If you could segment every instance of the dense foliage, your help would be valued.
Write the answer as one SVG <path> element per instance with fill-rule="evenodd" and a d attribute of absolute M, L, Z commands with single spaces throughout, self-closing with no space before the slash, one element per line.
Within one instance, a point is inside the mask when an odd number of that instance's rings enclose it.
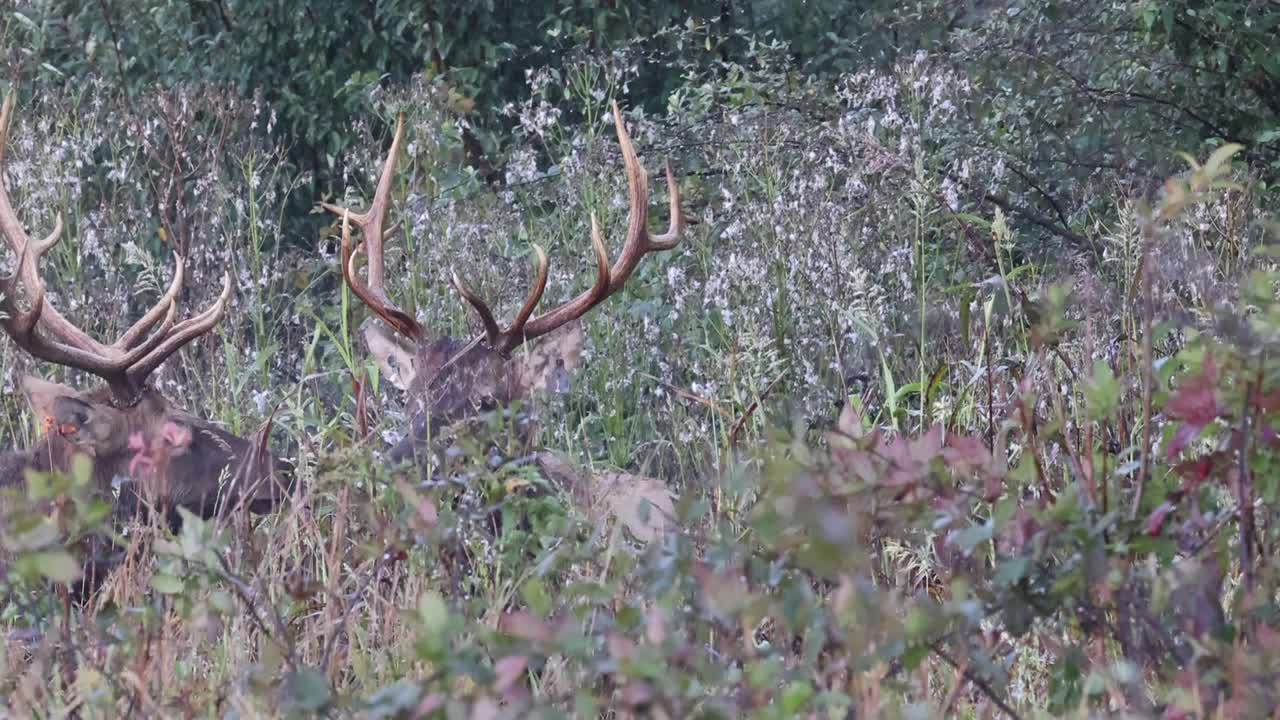
<path fill-rule="evenodd" d="M 1267 717 L 1280 702 L 1278 465 L 1280 284 L 1274 241 L 1280 126 L 1275 5 L 1241 2 L 930 3 L 641 2 L 309 3 L 23 0 L 0 22 L 7 86 L 21 94 L 3 178 L 33 233 L 66 216 L 69 240 L 44 262 L 60 309 L 107 336 L 157 298 L 173 248 L 189 257 L 189 304 L 203 305 L 224 266 L 238 279 L 231 311 L 217 332 L 166 364 L 157 381 L 166 392 L 242 435 L 265 426 L 276 451 L 296 461 L 302 482 L 289 507 L 271 518 L 132 527 L 116 540 L 128 559 L 83 607 L 66 595 L 88 545 L 114 533 L 86 470 L 30 478 L 26 492 L 1 499 L 0 711 L 15 714 L 432 717 L 835 717 L 1008 716 Z M 531 448 L 514 411 L 468 423 L 423 473 L 385 466 L 381 452 L 404 428 L 401 398 L 376 372 L 354 330 L 365 313 L 337 274 L 336 225 L 312 209 L 319 194 L 363 206 L 387 145 L 387 120 L 404 111 L 410 122 L 389 249 L 389 291 L 431 330 L 465 337 L 475 328 L 445 279 L 453 269 L 508 310 L 523 299 L 533 240 L 553 257 L 548 303 L 570 296 L 590 282 L 589 215 L 596 212 L 614 249 L 625 225 L 626 193 L 605 110 L 620 101 L 656 188 L 660 158 L 671 156 L 694 225 L 679 251 L 646 259 L 625 291 L 588 316 L 587 362 L 568 394 L 541 405 Z M 37 431 L 16 390 L 21 372 L 50 373 L 0 342 L 0 446 L 29 446 Z"/>

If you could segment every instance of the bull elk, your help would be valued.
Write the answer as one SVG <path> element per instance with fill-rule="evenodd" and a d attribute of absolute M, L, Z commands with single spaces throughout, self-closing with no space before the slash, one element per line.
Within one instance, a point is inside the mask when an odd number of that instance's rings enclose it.
<path fill-rule="evenodd" d="M 404 118 L 401 114 L 369 210 L 358 214 L 338 205 L 322 204 L 342 219 L 342 271 L 346 284 L 386 326 L 368 322 L 363 325 L 365 339 L 382 373 L 408 394 L 411 425 L 405 438 L 390 451 L 390 459 L 398 463 L 415 455 L 444 427 L 475 413 L 501 407 L 540 391 L 563 385 L 567 373 L 578 367 L 582 333 L 578 319 L 624 286 L 645 254 L 675 248 L 687 223 L 680 209 L 679 189 L 669 161 L 666 165 L 670 220 L 667 232 L 655 236 L 648 231 L 648 182 L 615 101 L 612 110 L 629 188 L 629 225 L 619 259 L 611 267 L 598 220 L 591 214 L 591 239 L 596 261 L 595 281 L 590 288 L 556 308 L 534 316 L 548 279 L 548 259 L 543 249 L 534 243 L 537 265 L 533 287 L 510 325 L 502 330 L 488 304 L 464 284 L 455 272 L 451 279 L 456 292 L 473 308 L 485 331 L 469 342 L 446 336 L 432 337 L 416 319 L 397 307 L 386 295 L 384 279 L 384 245 L 392 185 L 404 133 Z M 367 281 L 360 278 L 355 265 L 356 253 L 350 226 L 361 230 L 361 249 L 367 260 Z M 560 340 L 514 356 L 513 352 L 523 344 L 555 333 Z"/>
<path fill-rule="evenodd" d="M 224 277 L 220 295 L 208 309 L 178 322 L 178 298 L 186 280 L 184 258 L 175 253 L 173 278 L 161 298 L 114 342 L 104 345 L 76 326 L 51 304 L 39 274 L 38 262 L 60 239 L 64 226 L 60 215 L 44 239 L 32 239 L 19 220 L 3 179 L 4 154 L 15 101 L 11 92 L 0 109 L 0 234 L 16 256 L 13 274 L 0 278 L 0 329 L 30 357 L 94 375 L 103 383 L 85 391 L 31 377 L 24 378 L 22 388 L 31 408 L 43 422 L 44 437 L 28 450 L 0 454 L 0 488 L 12 492 L 22 484 L 26 470 L 68 472 L 72 457 L 78 453 L 91 457 L 94 489 L 105 493 L 116 479 L 125 479 L 115 510 L 117 517 L 137 509 L 139 499 L 165 506 L 171 524 L 177 522 L 179 505 L 208 518 L 220 508 L 243 503 L 258 512 L 267 511 L 281 499 L 289 481 L 286 467 L 249 442 L 185 412 L 148 384 L 148 379 L 169 356 L 214 328 L 222 319 L 233 289 L 229 273 Z M 154 472 L 140 478 L 138 460 L 148 449 L 160 447 L 165 450 L 164 482 L 156 482 Z"/>

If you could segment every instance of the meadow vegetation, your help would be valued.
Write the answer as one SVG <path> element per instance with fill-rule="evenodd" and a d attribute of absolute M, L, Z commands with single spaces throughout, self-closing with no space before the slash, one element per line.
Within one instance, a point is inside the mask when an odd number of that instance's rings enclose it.
<path fill-rule="evenodd" d="M 61 311 L 108 337 L 163 293 L 175 249 L 189 259 L 184 305 L 207 307 L 229 268 L 236 290 L 223 323 L 154 374 L 159 390 L 241 437 L 260 435 L 297 469 L 293 497 L 274 515 L 109 527 L 110 489 L 92 486 L 87 468 L 39 476 L 0 500 L 0 715 L 20 717 L 922 717 L 1272 717 L 1280 701 L 1280 511 L 1280 304 L 1275 181 L 1280 172 L 1279 70 L 1257 50 L 1256 24 L 1234 33 L 1197 3 L 1118 3 L 1094 17 L 1132 32 L 1122 41 L 1043 2 L 956 20 L 944 42 L 928 40 L 929 18 L 902 13 L 900 29 L 921 47 L 891 54 L 833 35 L 816 50 L 766 33 L 683 20 L 601 47 L 576 34 L 574 48 L 532 56 L 512 96 L 471 113 L 472 87 L 442 69 L 389 79 L 353 72 L 342 87 L 343 139 L 299 162 L 296 106 L 217 78 L 167 78 L 123 91 L 116 63 L 75 68 L 74 83 L 50 79 L 57 55 L 42 29 L 2 19 L 8 90 L 20 94 L 2 178 L 34 235 L 65 217 L 68 237 L 43 263 Z M 627 196 L 608 106 L 618 100 L 651 180 L 652 225 L 665 224 L 661 160 L 671 157 L 691 225 L 678 249 L 646 257 L 624 290 L 585 317 L 584 362 L 565 393 L 484 415 L 454 430 L 424 467 L 392 466 L 383 457 L 407 426 L 403 395 L 378 373 L 358 329 L 369 313 L 341 280 L 339 222 L 318 210 L 318 200 L 366 206 L 398 112 L 409 122 L 387 252 L 389 293 L 433 333 L 471 338 L 479 329 L 448 281 L 454 271 L 509 316 L 527 293 L 535 241 L 553 258 L 546 303 L 558 303 L 591 285 L 590 214 L 615 253 L 626 224 Z M 32 360 L 0 341 L 0 448 L 29 448 L 40 430 L 17 389 L 24 373 L 83 382 Z M 111 536 L 125 559 L 83 603 L 69 593 L 89 536 Z M 1203 56 L 1190 31 L 1215 36 L 1234 64 Z M 1202 78 L 1223 73 L 1224 98 Z"/>

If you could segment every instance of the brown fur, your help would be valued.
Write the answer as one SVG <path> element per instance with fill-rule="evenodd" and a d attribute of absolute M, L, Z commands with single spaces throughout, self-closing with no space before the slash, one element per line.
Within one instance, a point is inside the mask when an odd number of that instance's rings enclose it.
<path fill-rule="evenodd" d="M 286 496 L 292 481 L 288 466 L 265 454 L 259 459 L 253 444 L 170 405 L 167 400 L 153 390 L 145 390 L 137 403 L 128 409 L 113 406 L 109 390 L 104 387 L 81 393 L 64 386 L 29 377 L 22 384 L 29 403 L 46 431 L 44 437 L 30 449 L 0 454 L 0 523 L 10 510 L 4 496 L 23 492 L 26 470 L 69 472 L 74 454 L 81 453 L 92 459 L 92 489 L 108 498 L 113 498 L 113 486 L 119 478 L 120 495 L 113 500 L 113 520 L 118 523 L 130 520 L 150 507 L 162 508 L 172 529 L 180 527 L 179 506 L 205 518 L 244 502 L 252 512 L 269 512 Z M 166 426 L 186 428 L 185 441 L 145 474 L 137 472 L 139 448 L 150 446 Z M 91 557 L 88 564 L 100 569 L 102 563 Z"/>
<path fill-rule="evenodd" d="M 450 337 L 443 337 L 426 341 L 414 348 L 372 321 L 364 326 L 366 340 L 384 376 L 406 391 L 411 417 L 410 432 L 390 453 L 390 459 L 398 462 L 412 457 L 445 428 L 465 418 L 551 392 L 567 391 L 569 373 L 580 366 L 584 334 L 580 322 L 574 322 L 550 334 L 535 345 L 522 347 L 506 359 L 482 342 L 468 348 L 466 342 Z"/>
<path fill-rule="evenodd" d="M 219 479 L 231 479 L 239 471 L 245 476 L 237 479 L 258 487 L 249 504 L 264 511 L 282 498 L 281 482 L 258 482 L 270 466 L 283 474 L 285 465 L 271 460 L 268 465 L 251 462 L 254 452 L 249 442 L 174 407 L 155 390 L 144 390 L 138 402 L 128 409 L 113 406 L 110 391 L 104 386 L 80 394 L 68 387 L 33 378 L 24 379 L 24 390 L 35 414 L 50 428 L 44 439 L 28 452 L 9 459 L 7 472 L 0 474 L 0 486 L 21 484 L 22 470 L 34 464 L 34 469 L 68 471 L 73 453 L 82 452 L 92 458 L 94 486 L 106 491 L 117 477 L 135 481 L 129 466 L 137 452 L 130 445 L 130 437 L 153 438 L 167 422 L 191 428 L 191 441 L 173 461 L 166 496 L 173 505 L 183 506 L 202 516 L 210 517 L 225 489 Z"/>

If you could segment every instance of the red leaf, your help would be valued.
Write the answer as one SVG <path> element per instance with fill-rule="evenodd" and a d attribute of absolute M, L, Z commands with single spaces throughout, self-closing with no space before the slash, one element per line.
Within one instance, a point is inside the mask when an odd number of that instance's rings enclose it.
<path fill-rule="evenodd" d="M 1159 536 L 1164 521 L 1174 508 L 1172 503 L 1165 501 L 1150 514 L 1145 523 L 1145 531 L 1148 535 L 1155 536 Z"/>
<path fill-rule="evenodd" d="M 1220 410 L 1216 391 L 1217 371 L 1211 356 L 1206 356 L 1201 374 L 1189 378 L 1182 382 L 1165 406 L 1165 411 L 1170 417 L 1204 425 L 1218 417 Z"/>
<path fill-rule="evenodd" d="M 953 434 L 948 435 L 946 446 L 942 451 L 944 459 L 950 464 L 960 464 L 972 467 L 987 467 L 992 461 L 992 457 L 983 439 L 972 435 Z"/>
<path fill-rule="evenodd" d="M 928 465 L 937 457 L 943 446 L 944 440 L 944 428 L 940 425 L 934 425 L 922 435 L 918 436 L 912 444 L 911 451 L 911 458 L 920 465 Z"/>
<path fill-rule="evenodd" d="M 1273 390 L 1263 395 L 1259 390 L 1255 390 L 1254 404 L 1260 410 L 1266 412 L 1274 412 L 1280 410 L 1280 390 Z"/>
<path fill-rule="evenodd" d="M 647 706 L 653 702 L 655 695 L 654 691 L 651 685 L 643 681 L 635 680 L 623 687 L 619 697 L 625 706 L 632 708 L 638 708 Z"/>
<path fill-rule="evenodd" d="M 521 655 L 510 655 L 497 660 L 494 664 L 495 679 L 493 689 L 500 693 L 504 693 L 522 679 L 528 666 L 528 657 Z"/>
<path fill-rule="evenodd" d="M 1174 467 L 1174 471 L 1183 478 L 1183 483 L 1178 492 L 1183 494 L 1193 492 L 1197 489 L 1200 484 L 1212 474 L 1222 453 L 1212 453 L 1202 457 L 1182 462 Z"/>
<path fill-rule="evenodd" d="M 636 643 L 628 638 L 616 632 L 609 632 L 606 636 L 606 645 L 610 655 L 616 660 L 628 659 L 634 656 L 636 649 Z"/>
<path fill-rule="evenodd" d="M 1167 449 L 1167 458 L 1172 459 L 1204 428 L 1207 423 L 1199 422 L 1184 422 L 1176 429 Z"/>
<path fill-rule="evenodd" d="M 423 717 L 443 707 L 446 702 L 446 697 L 440 693 L 432 693 L 422 698 L 415 711 L 414 717 Z"/>
<path fill-rule="evenodd" d="M 542 619 L 526 611 L 517 610 L 505 613 L 500 619 L 498 627 L 499 631 L 514 637 L 536 642 L 551 642 L 554 638 L 554 633 L 550 625 Z"/>

